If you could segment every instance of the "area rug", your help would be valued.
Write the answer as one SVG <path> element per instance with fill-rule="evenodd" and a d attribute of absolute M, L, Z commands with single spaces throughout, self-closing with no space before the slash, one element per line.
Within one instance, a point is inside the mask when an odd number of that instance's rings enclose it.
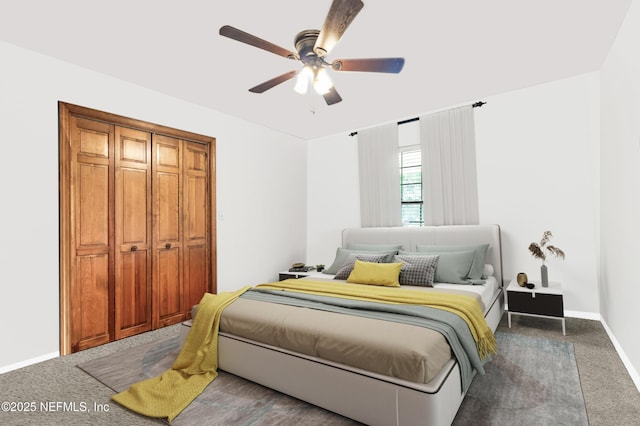
<path fill-rule="evenodd" d="M 564 425 L 579 426 L 588 424 L 572 343 L 568 342 L 496 332 L 499 353 L 486 367 L 486 374 L 475 377 L 454 421 L 453 425 Z M 219 425 L 357 425 L 354 421 L 220 370 L 218 376 L 193 403 L 186 408 L 171 424 L 181 426 L 198 424 Z M 171 366 L 179 351 L 181 342 L 178 336 L 142 345 L 78 365 L 85 372 L 116 392 L 127 389 L 131 384 L 160 374 Z"/>
<path fill-rule="evenodd" d="M 457 426 L 468 425 L 516 425 L 520 426 L 533 425 L 563 425 L 572 426 L 589 425 L 572 343 L 563 341 L 497 332 L 496 337 L 499 353 L 485 368 L 487 373 L 475 377 L 460 408 L 453 424 Z"/>
<path fill-rule="evenodd" d="M 180 414 L 171 422 L 171 426 L 210 425 L 214 426 L 243 425 L 357 425 L 360 424 L 344 417 L 220 370 L 218 377 Z M 115 392 L 123 391 L 136 382 L 159 375 L 171 367 L 180 350 L 181 339 L 178 336 L 145 344 L 78 365 L 78 367 L 111 389 Z"/>

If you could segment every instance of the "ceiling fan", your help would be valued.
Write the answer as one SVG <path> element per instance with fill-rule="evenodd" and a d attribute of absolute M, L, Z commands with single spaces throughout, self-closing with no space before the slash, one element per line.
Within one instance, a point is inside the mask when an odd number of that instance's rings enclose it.
<path fill-rule="evenodd" d="M 219 31 L 220 35 L 245 43 L 289 59 L 298 60 L 304 64 L 303 68 L 298 71 L 290 71 L 249 89 L 252 93 L 262 93 L 298 75 L 295 90 L 300 93 L 306 93 L 308 86 L 312 84 L 317 93 L 322 95 L 328 105 L 336 104 L 342 100 L 335 88 L 327 71 L 329 69 L 335 71 L 354 71 L 388 73 L 399 73 L 404 65 L 404 58 L 384 58 L 338 59 L 329 63 L 325 58 L 337 44 L 348 27 L 364 5 L 361 0 L 333 0 L 331 6 L 321 30 L 303 30 L 296 35 L 294 41 L 296 53 L 228 25 L 222 26 Z"/>

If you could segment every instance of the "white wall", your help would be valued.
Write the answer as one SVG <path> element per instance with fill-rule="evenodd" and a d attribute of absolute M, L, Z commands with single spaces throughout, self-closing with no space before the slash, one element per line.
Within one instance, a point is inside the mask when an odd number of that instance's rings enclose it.
<path fill-rule="evenodd" d="M 598 108 L 598 72 L 486 98 L 487 105 L 475 110 L 481 223 L 496 223 L 501 226 L 503 241 L 504 275 L 507 279 L 522 271 L 534 280 L 539 280 L 539 263 L 531 257 L 527 248 L 530 241 L 539 240 L 544 230 L 551 230 L 555 236 L 553 242 L 567 253 L 566 261 L 552 260 L 548 262 L 550 279 L 562 282 L 566 293 L 565 309 L 578 316 L 596 317 L 599 310 L 598 302 L 596 257 L 598 194 L 596 188 L 598 177 L 597 143 L 599 131 Z M 359 226 L 358 202 L 357 139 L 343 134 L 309 141 L 309 191 L 307 245 L 308 261 L 330 264 L 340 243 L 340 232 L 343 227 Z M 320 200 L 312 196 L 320 188 L 326 196 Z"/>
<path fill-rule="evenodd" d="M 476 124 L 480 217 L 481 223 L 496 223 L 501 226 L 504 276 L 511 279 L 519 272 L 524 272 L 533 280 L 540 280 L 540 262 L 531 256 L 527 246 L 533 241 L 539 241 L 544 231 L 549 229 L 554 235 L 552 243 L 565 251 L 567 258 L 563 261 L 552 257 L 548 259 L 549 279 L 563 283 L 565 309 L 579 316 L 596 317 L 599 311 L 597 283 L 597 221 L 599 204 L 597 186 L 599 176 L 598 165 L 599 107 L 598 72 L 578 76 L 486 98 L 487 104 L 475 112 Z"/>
<path fill-rule="evenodd" d="M 617 38 L 601 71 L 602 102 L 601 127 L 601 200 L 601 249 L 602 265 L 600 279 L 600 309 L 604 321 L 627 356 L 626 360 L 636 372 L 640 371 L 640 341 L 638 337 L 640 286 L 638 280 L 638 256 L 640 252 L 640 167 L 640 55 L 640 1 L 632 4 Z M 634 379 L 640 389 L 640 377 L 636 374 Z"/>
<path fill-rule="evenodd" d="M 321 263 L 329 267 L 333 261 L 336 253 L 336 248 L 341 245 L 341 232 L 344 227 L 360 227 L 360 212 L 357 141 L 357 137 L 350 137 L 347 133 L 325 138 L 313 140 L 308 143 L 308 182 L 307 219 L 308 223 L 307 234 L 307 258 L 301 260 L 312 266 Z"/>
<path fill-rule="evenodd" d="M 233 290 L 245 285 L 275 280 L 279 270 L 299 259 L 305 259 L 306 206 L 304 202 L 306 198 L 306 145 L 304 141 L 75 66 L 0 42 L 0 125 L 3 137 L 0 182 L 2 186 L 2 221 L 0 227 L 0 330 L 4 344 L 0 356 L 0 372 L 57 355 L 59 349 L 58 126 L 57 102 L 62 101 L 206 135 L 217 138 L 217 200 L 219 213 L 217 242 L 219 291 Z"/>

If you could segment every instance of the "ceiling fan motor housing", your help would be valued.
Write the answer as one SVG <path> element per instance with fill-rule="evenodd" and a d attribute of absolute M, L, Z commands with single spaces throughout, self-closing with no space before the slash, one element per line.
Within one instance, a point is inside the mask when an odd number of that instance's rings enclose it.
<path fill-rule="evenodd" d="M 317 56 L 314 50 L 315 44 L 320 32 L 319 30 L 304 30 L 297 34 L 294 41 L 296 49 L 302 61 L 305 58 L 310 55 Z"/>

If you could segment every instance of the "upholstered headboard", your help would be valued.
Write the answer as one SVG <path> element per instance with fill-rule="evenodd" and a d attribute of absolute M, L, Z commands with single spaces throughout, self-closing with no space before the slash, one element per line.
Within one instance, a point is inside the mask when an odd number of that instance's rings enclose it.
<path fill-rule="evenodd" d="M 347 244 L 403 244 L 403 250 L 410 251 L 416 251 L 416 245 L 461 245 L 490 243 L 486 255 L 486 262 L 492 265 L 494 269 L 494 275 L 499 283 L 503 285 L 500 226 L 496 225 L 456 225 L 454 226 L 393 227 L 345 228 L 342 234 L 342 247 L 347 247 Z"/>

